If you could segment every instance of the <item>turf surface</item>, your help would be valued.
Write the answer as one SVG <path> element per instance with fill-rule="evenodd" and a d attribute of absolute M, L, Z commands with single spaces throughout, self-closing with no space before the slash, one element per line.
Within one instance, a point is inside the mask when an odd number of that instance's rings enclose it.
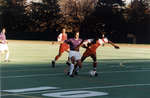
<path fill-rule="evenodd" d="M 92 68 L 92 60 L 88 57 L 83 64 L 83 68 L 80 70 L 79 75 L 74 77 L 75 78 L 68 77 L 64 71 L 68 68 L 65 63 L 67 59 L 67 53 L 64 53 L 62 57 L 58 61 L 56 64 L 56 68 L 51 68 L 51 62 L 54 58 L 58 52 L 59 45 L 52 45 L 47 42 L 21 42 L 17 41 L 15 42 L 9 42 L 10 58 L 11 62 L 3 62 L 3 57 L 1 57 L 0 71 L 1 85 L 1 94 L 0 92 L 1 98 L 81 98 L 86 96 L 90 98 L 150 98 L 150 76 L 149 78 L 150 70 L 150 50 L 149 45 L 134 45 L 120 44 L 120 48 L 118 51 L 109 45 L 105 45 L 104 47 L 100 47 L 97 51 L 98 67 L 97 66 L 98 77 L 89 77 L 89 72 Z M 84 51 L 84 49 L 81 49 L 81 55 Z M 56 87 L 55 89 L 51 89 L 50 87 Z M 20 91 L 24 89 L 26 91 Z"/>

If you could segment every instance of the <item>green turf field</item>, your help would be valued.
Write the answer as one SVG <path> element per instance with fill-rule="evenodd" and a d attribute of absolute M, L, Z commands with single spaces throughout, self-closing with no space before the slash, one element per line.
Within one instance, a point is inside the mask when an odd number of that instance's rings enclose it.
<path fill-rule="evenodd" d="M 72 78 L 67 76 L 64 72 L 67 67 L 65 63 L 67 59 L 67 53 L 64 53 L 57 63 L 55 68 L 51 68 L 51 60 L 53 60 L 55 56 L 58 52 L 59 45 L 51 45 L 47 43 L 49 42 L 43 43 L 37 42 L 31 43 L 33 42 L 21 42 L 17 41 L 15 42 L 9 42 L 10 58 L 11 62 L 3 62 L 3 57 L 1 57 L 0 71 L 1 89 L 0 97 L 3 98 L 88 98 L 146 98 L 150 98 L 150 75 L 149 77 L 150 71 L 150 45 L 133 45 L 121 44 L 119 51 L 110 46 L 106 45 L 102 47 L 97 50 L 98 65 L 97 69 L 98 77 L 90 77 L 88 72 L 92 69 L 92 60 L 88 57 L 83 64 L 83 68 L 80 70 L 79 75 Z M 81 54 L 83 53 L 84 49 L 81 49 Z"/>

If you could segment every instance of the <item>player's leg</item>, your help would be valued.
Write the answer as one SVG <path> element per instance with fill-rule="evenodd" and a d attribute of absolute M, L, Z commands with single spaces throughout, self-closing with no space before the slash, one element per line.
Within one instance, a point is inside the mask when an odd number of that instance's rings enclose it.
<path fill-rule="evenodd" d="M 5 60 L 3 61 L 8 62 L 9 62 L 9 58 L 8 60 L 9 56 L 9 50 L 5 50 Z"/>
<path fill-rule="evenodd" d="M 83 62 L 88 56 L 83 55 L 81 58 L 81 62 Z"/>
<path fill-rule="evenodd" d="M 67 59 L 66 63 L 69 67 L 71 63 L 71 60 L 68 56 L 68 61 Z"/>
<path fill-rule="evenodd" d="M 75 57 L 73 55 L 71 58 L 71 62 L 69 70 L 69 76 L 72 77 L 73 77 L 73 74 L 75 62 Z"/>
<path fill-rule="evenodd" d="M 3 46 L 3 50 L 5 54 L 5 58 L 4 61 L 7 62 L 9 61 L 8 57 L 9 59 L 9 50 L 7 44 L 4 44 Z"/>
<path fill-rule="evenodd" d="M 56 56 L 54 61 L 57 61 L 62 55 L 64 51 L 59 51 L 58 55 Z"/>
<path fill-rule="evenodd" d="M 2 51 L 0 51 L 0 61 L 2 61 Z"/>
<path fill-rule="evenodd" d="M 79 52 L 77 52 L 75 56 L 76 64 L 74 70 L 74 74 L 77 75 L 78 75 L 79 69 L 83 68 L 82 67 L 81 56 Z"/>
<path fill-rule="evenodd" d="M 86 52 L 82 55 L 82 56 L 80 60 L 77 60 L 77 64 L 76 62 L 74 70 L 75 75 L 78 75 L 79 68 L 82 68 L 82 63 L 88 56 Z"/>
<path fill-rule="evenodd" d="M 91 57 L 93 61 L 93 71 L 95 72 L 95 76 L 99 75 L 96 73 L 97 61 L 96 53 L 93 53 L 91 56 Z"/>
<path fill-rule="evenodd" d="M 61 44 L 59 48 L 59 52 L 57 56 L 56 56 L 54 60 L 52 60 L 52 67 L 54 68 L 55 67 L 55 63 L 62 55 L 64 51 L 62 44 Z"/>
<path fill-rule="evenodd" d="M 86 50 L 83 54 L 81 58 L 81 62 L 83 62 L 90 54 L 88 53 L 90 52 Z"/>
<path fill-rule="evenodd" d="M 81 60 L 77 60 L 77 63 L 75 65 L 75 70 L 74 68 L 75 75 L 78 75 L 79 69 L 80 68 L 82 68 L 82 62 L 89 56 L 83 55 L 81 58 Z"/>
<path fill-rule="evenodd" d="M 70 49 L 69 45 L 65 43 L 63 43 L 63 47 L 64 49 L 63 50 L 67 52 L 68 53 L 69 53 Z M 70 64 L 71 60 L 70 61 L 69 56 L 66 62 L 67 65 L 69 66 L 71 63 Z"/>

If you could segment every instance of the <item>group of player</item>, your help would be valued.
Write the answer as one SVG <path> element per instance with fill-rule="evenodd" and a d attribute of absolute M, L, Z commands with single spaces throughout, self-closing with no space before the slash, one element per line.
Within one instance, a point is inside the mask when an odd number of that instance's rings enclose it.
<path fill-rule="evenodd" d="M 73 76 L 78 74 L 79 67 L 80 68 L 82 68 L 82 63 L 87 57 L 91 57 L 93 61 L 93 70 L 95 74 L 95 76 L 99 75 L 96 73 L 97 62 L 96 51 L 99 46 L 103 46 L 106 43 L 108 43 L 115 47 L 113 48 L 119 49 L 119 46 L 115 45 L 114 43 L 110 41 L 105 37 L 99 38 L 97 37 L 93 39 L 88 39 L 84 40 L 80 38 L 79 37 L 80 33 L 79 31 L 75 31 L 74 33 L 74 37 L 72 38 L 67 39 L 66 29 L 64 28 L 63 28 L 61 33 L 60 34 L 57 39 L 61 43 L 59 48 L 59 52 L 58 54 L 52 62 L 52 67 L 55 67 L 55 63 L 63 53 L 64 52 L 66 51 L 69 52 L 68 60 L 66 64 L 69 65 L 69 70 L 67 74 L 68 75 L 71 77 L 75 77 Z M 81 47 L 86 48 L 85 52 L 83 53 L 82 58 L 79 51 L 80 46 Z"/>
<path fill-rule="evenodd" d="M 78 31 L 73 32 L 74 36 L 75 37 L 67 39 L 69 38 L 67 36 L 66 29 L 64 28 L 62 28 L 62 32 L 59 35 L 57 39 L 61 43 L 59 48 L 59 52 L 58 54 L 52 62 L 52 67 L 55 67 L 55 63 L 61 56 L 65 51 L 69 52 L 69 54 L 68 59 L 66 64 L 69 65 L 69 70 L 67 74 L 71 77 L 74 77 L 72 76 L 77 75 L 79 68 L 82 68 L 82 63 L 87 57 L 91 57 L 93 61 L 93 71 L 95 72 L 95 76 L 99 75 L 96 72 L 97 62 L 96 51 L 99 46 L 103 46 L 106 43 L 108 43 L 115 47 L 113 48 L 119 49 L 119 46 L 115 45 L 114 43 L 110 41 L 105 37 L 99 38 L 97 37 L 93 39 L 88 39 L 84 40 L 80 38 L 79 39 L 80 32 Z M 6 30 L 7 29 L 3 28 L 0 34 L 0 57 L 3 53 L 7 54 L 5 56 L 5 60 L 3 61 L 8 62 L 9 60 L 9 55 L 8 42 L 7 43 L 5 32 L 6 34 Z M 85 52 L 83 53 L 82 58 L 79 51 L 80 46 L 81 47 L 86 48 Z"/>

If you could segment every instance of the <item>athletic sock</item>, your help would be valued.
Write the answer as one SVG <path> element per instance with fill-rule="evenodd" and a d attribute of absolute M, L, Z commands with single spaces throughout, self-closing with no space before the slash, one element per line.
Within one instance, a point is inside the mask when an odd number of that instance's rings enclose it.
<path fill-rule="evenodd" d="M 79 72 L 79 66 L 77 66 L 75 70 L 75 72 Z"/>
<path fill-rule="evenodd" d="M 95 68 L 94 66 L 93 71 L 96 71 L 96 67 Z"/>
<path fill-rule="evenodd" d="M 69 75 L 72 75 L 74 68 L 74 64 L 71 63 L 70 66 L 69 73 L 70 71 Z"/>
<path fill-rule="evenodd" d="M 8 60 L 9 54 L 9 52 L 7 52 L 6 55 L 5 60 Z"/>

